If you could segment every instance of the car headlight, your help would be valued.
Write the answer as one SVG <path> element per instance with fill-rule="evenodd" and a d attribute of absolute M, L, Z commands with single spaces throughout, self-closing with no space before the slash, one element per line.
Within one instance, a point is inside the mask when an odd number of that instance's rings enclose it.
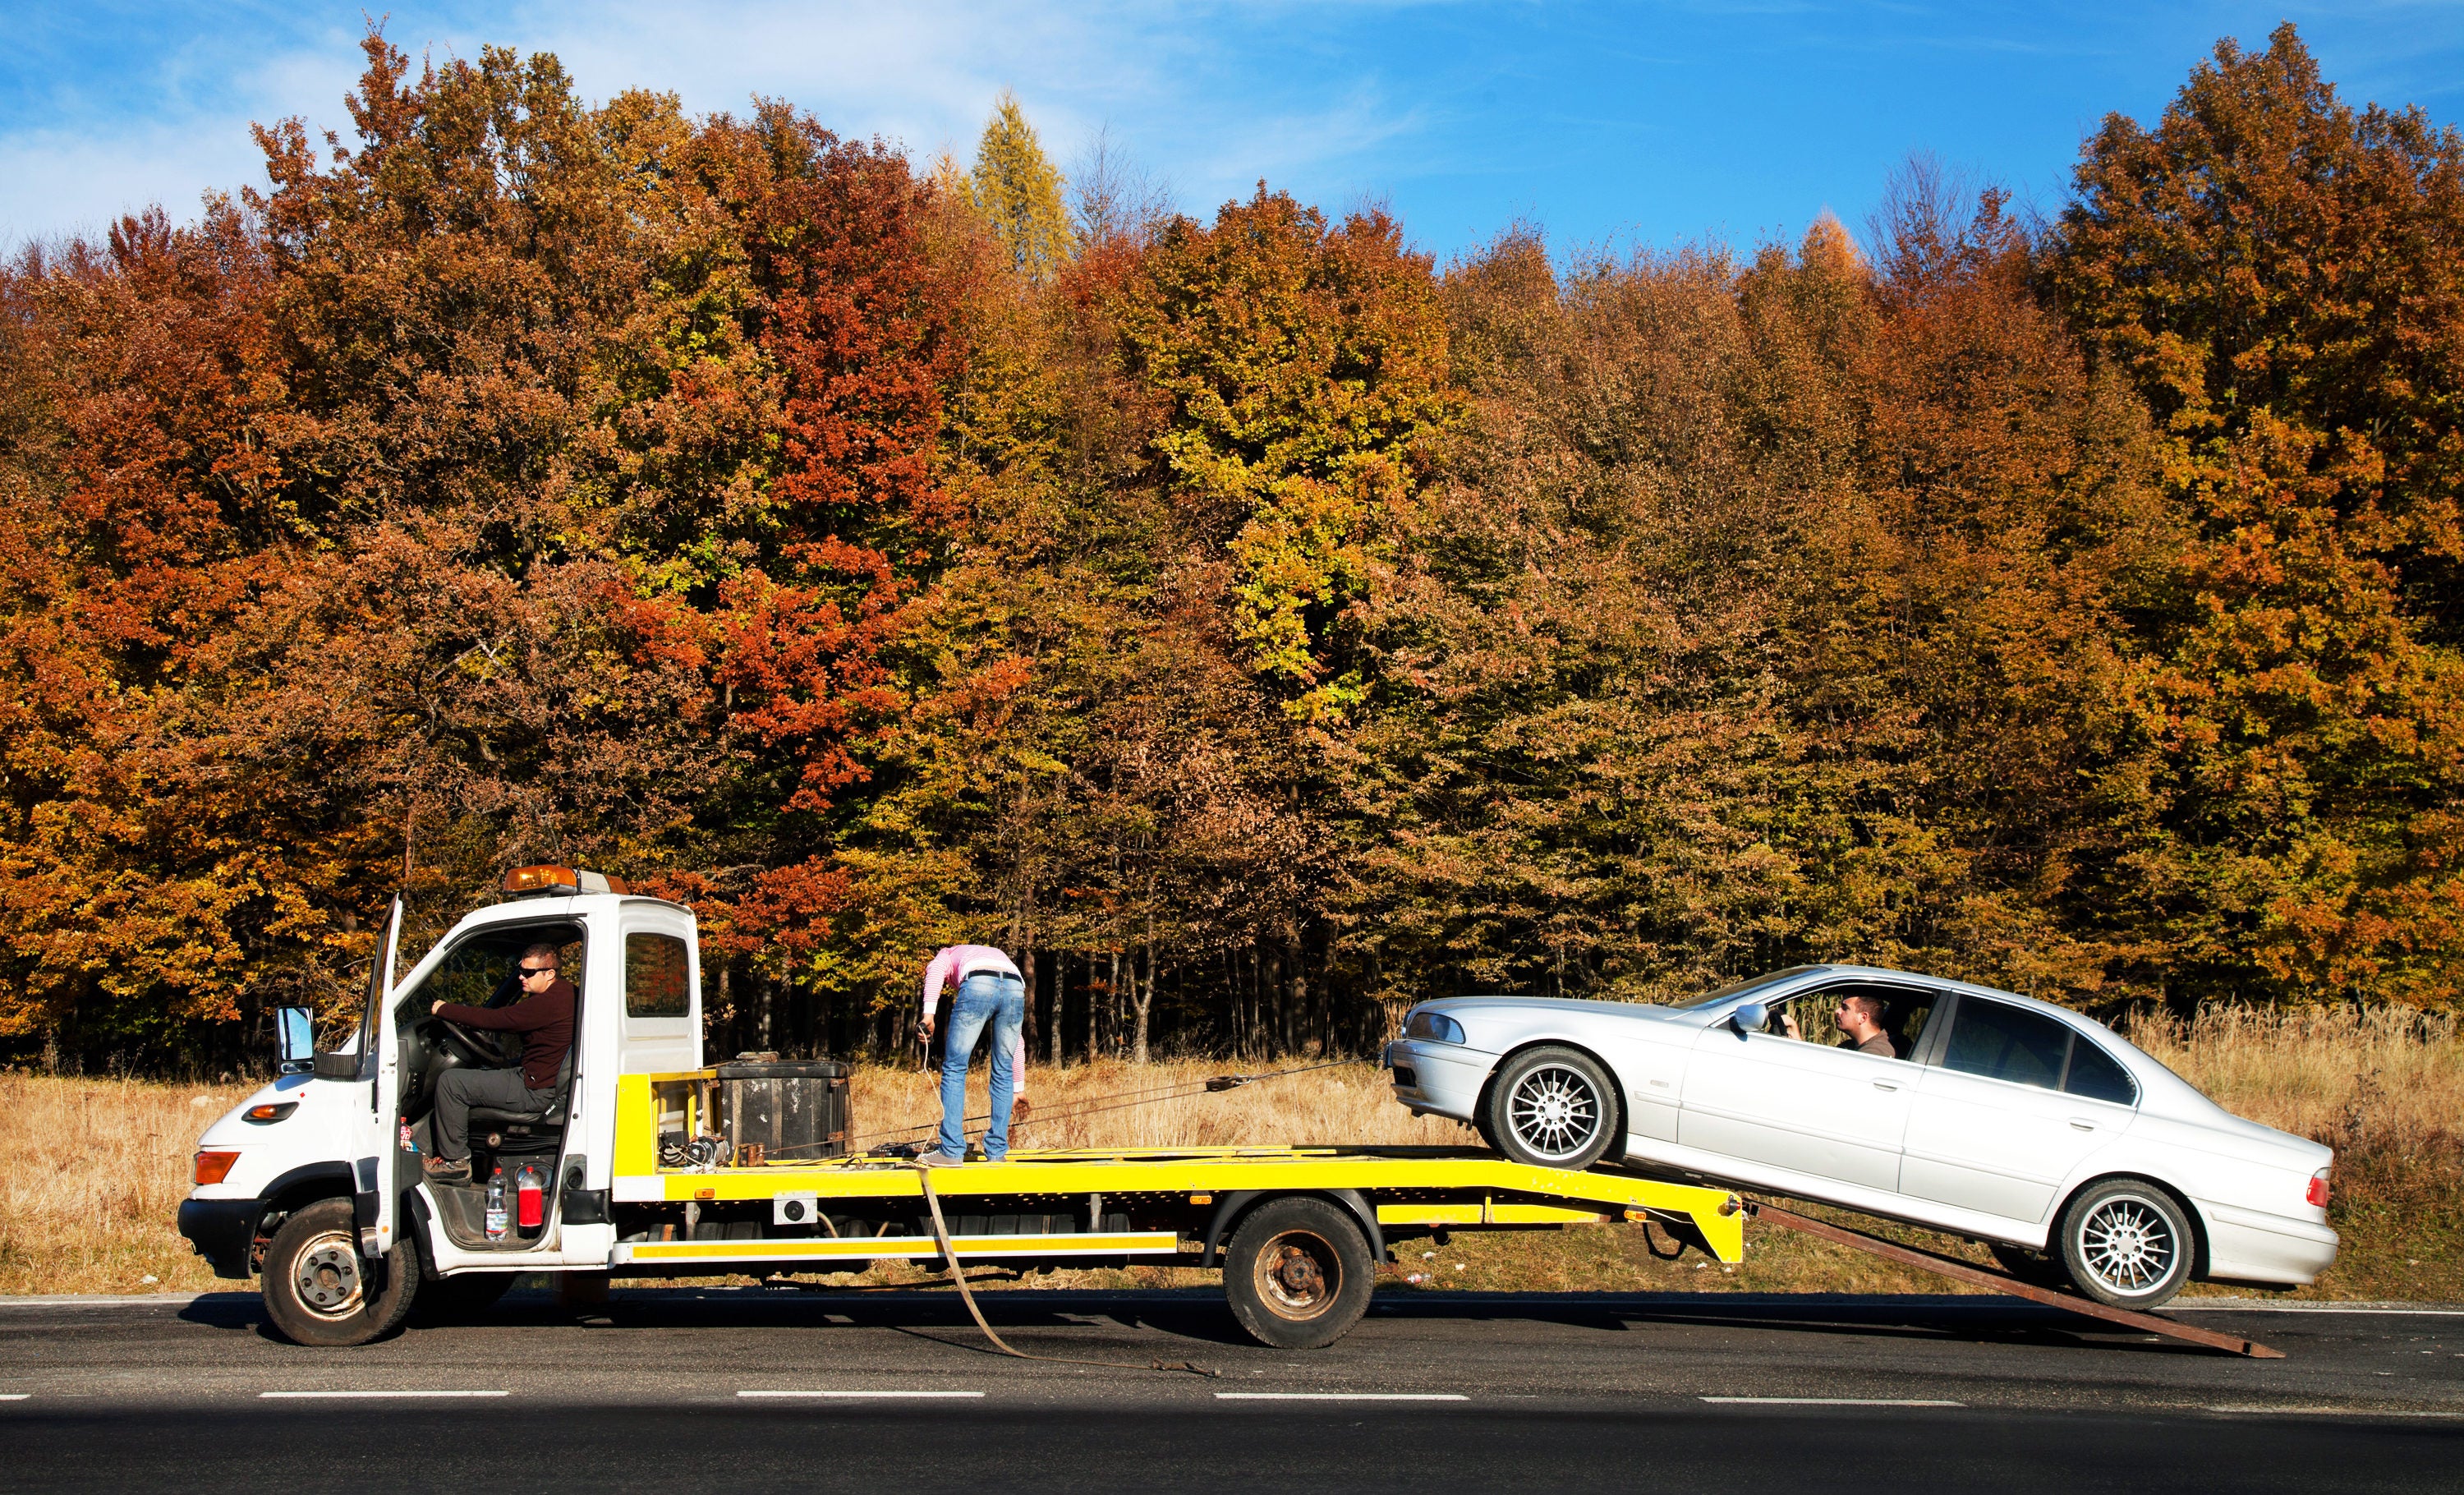
<path fill-rule="evenodd" d="M 1430 1011 L 1415 1011 L 1408 1019 L 1405 1029 L 1405 1037 L 1460 1044 L 1466 1042 L 1464 1031 L 1459 1023 L 1444 1015 Z"/>

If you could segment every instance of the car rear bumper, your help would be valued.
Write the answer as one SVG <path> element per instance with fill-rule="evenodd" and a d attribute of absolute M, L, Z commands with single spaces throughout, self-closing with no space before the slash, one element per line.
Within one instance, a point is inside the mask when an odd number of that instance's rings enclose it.
<path fill-rule="evenodd" d="M 2208 1232 L 2207 1278 L 2276 1286 L 2307 1286 L 2336 1261 L 2340 1241 L 2336 1231 L 2324 1224 L 2201 1201 Z"/>
<path fill-rule="evenodd" d="M 244 1280 L 250 1276 L 251 1259 L 256 1227 L 265 1208 L 258 1198 L 189 1198 L 183 1201 L 178 1212 L 177 1228 L 190 1242 L 195 1252 L 207 1260 L 218 1277 Z"/>

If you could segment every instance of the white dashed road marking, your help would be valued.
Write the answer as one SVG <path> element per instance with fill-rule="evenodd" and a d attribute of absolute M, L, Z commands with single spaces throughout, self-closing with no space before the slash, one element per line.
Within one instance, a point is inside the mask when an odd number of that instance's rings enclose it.
<path fill-rule="evenodd" d="M 1966 1403 L 1956 1400 L 1911 1398 L 1859 1398 L 1753 1396 L 1706 1396 L 1697 1398 L 1703 1402 L 1716 1404 L 1830 1406 L 1848 1407 L 1965 1407 Z"/>
<path fill-rule="evenodd" d="M 1331 1393 L 1217 1392 L 1215 1397 L 1221 1400 L 1335 1401 L 1466 1401 L 1468 1396 L 1462 1394 Z"/>
<path fill-rule="evenodd" d="M 510 1394 L 501 1390 L 337 1390 L 266 1391 L 258 1394 L 260 1399 L 327 1399 L 504 1397 Z"/>
<path fill-rule="evenodd" d="M 735 1395 L 740 1398 L 895 1399 L 925 1398 L 981 1398 L 987 1394 L 981 1391 L 954 1390 L 739 1390 Z"/>

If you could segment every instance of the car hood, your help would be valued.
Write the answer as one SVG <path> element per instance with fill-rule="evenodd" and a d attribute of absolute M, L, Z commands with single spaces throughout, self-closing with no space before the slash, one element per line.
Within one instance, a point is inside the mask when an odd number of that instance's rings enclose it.
<path fill-rule="evenodd" d="M 1461 1019 L 1471 1016 L 1514 1014 L 1525 1018 L 1554 1012 L 1573 1016 L 1598 1016 L 1683 1026 L 1701 1026 L 1705 1015 L 1701 1009 L 1689 1010 L 1647 1002 L 1499 995 L 1440 999 L 1417 1004 L 1414 1010 L 1429 1010 Z"/>

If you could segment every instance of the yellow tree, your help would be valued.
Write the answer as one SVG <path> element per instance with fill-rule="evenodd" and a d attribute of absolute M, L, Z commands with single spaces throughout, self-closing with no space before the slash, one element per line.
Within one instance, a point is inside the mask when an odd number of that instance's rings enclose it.
<path fill-rule="evenodd" d="M 1063 198 L 1064 178 L 1044 153 L 1037 134 L 1013 95 L 1004 89 L 980 138 L 974 168 L 966 183 L 970 201 L 988 224 L 1012 271 L 1030 280 L 1045 281 L 1070 255 L 1074 240 Z"/>

